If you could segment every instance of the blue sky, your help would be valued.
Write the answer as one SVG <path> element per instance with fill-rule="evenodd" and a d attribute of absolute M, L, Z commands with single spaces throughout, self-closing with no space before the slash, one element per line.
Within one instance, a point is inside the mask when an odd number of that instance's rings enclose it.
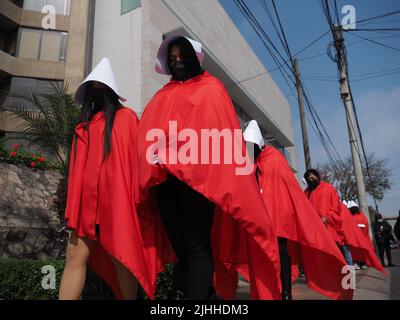
<path fill-rule="evenodd" d="M 380 211 L 386 216 L 397 216 L 400 204 L 400 73 L 369 79 L 362 79 L 375 75 L 370 73 L 387 70 L 400 71 L 400 52 L 382 47 L 368 41 L 364 41 L 346 32 L 344 41 L 348 47 L 348 58 L 350 78 L 362 80 L 352 82 L 352 89 L 368 154 L 375 153 L 377 157 L 390 159 L 389 166 L 394 168 L 392 179 L 392 190 L 386 193 L 384 200 L 379 203 Z M 298 56 L 300 71 L 313 102 L 342 158 L 347 157 L 350 153 L 344 109 L 339 93 L 336 64 L 330 60 L 326 53 L 328 44 L 332 41 L 332 35 L 328 34 Z M 292 53 L 297 52 L 327 31 L 328 27 L 319 0 L 275 0 Z M 233 0 L 219 0 L 232 19 L 268 70 L 276 69 L 275 64 L 264 46 L 238 9 Z M 347 1 L 337 0 L 340 12 L 344 5 L 353 5 L 356 11 L 356 19 L 360 20 L 400 10 L 400 0 L 355 0 Z M 297 98 L 293 96 L 278 70 L 271 73 L 291 105 L 296 139 L 297 154 L 300 165 L 300 172 L 304 172 L 304 163 Z M 262 24 L 267 33 L 277 46 L 280 42 L 259 0 L 246 0 L 246 3 Z M 386 33 L 368 32 L 358 32 L 357 34 L 383 43 L 400 50 L 400 31 Z M 327 161 L 327 157 L 322 146 L 311 127 L 309 127 L 311 154 L 313 165 Z M 377 23 L 364 24 L 362 28 L 400 28 L 400 13 L 383 19 L 373 20 Z M 273 12 L 271 0 L 267 0 L 271 10 Z M 278 46 L 279 50 L 284 53 L 283 48 Z"/>

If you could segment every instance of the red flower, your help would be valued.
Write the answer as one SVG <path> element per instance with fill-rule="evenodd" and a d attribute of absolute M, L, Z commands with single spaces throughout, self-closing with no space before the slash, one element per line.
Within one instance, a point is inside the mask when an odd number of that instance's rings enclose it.
<path fill-rule="evenodd" d="M 33 168 L 37 167 L 37 163 L 35 162 L 31 162 L 31 167 Z"/>
<path fill-rule="evenodd" d="M 13 157 L 14 157 L 18 154 L 14 151 L 12 152 L 10 152 L 10 156 Z"/>
<path fill-rule="evenodd" d="M 16 150 L 20 149 L 21 145 L 19 144 L 15 144 L 11 147 Z"/>
<path fill-rule="evenodd" d="M 40 157 L 36 160 L 41 163 L 45 162 L 46 158 L 45 160 L 45 157 L 41 157 L 43 156 Z"/>

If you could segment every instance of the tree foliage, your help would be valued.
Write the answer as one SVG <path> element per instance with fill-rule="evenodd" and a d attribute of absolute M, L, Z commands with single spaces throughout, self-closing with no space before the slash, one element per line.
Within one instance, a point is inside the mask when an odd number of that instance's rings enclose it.
<path fill-rule="evenodd" d="M 336 164 L 335 166 L 330 163 L 326 163 L 318 166 L 318 170 L 324 180 L 334 185 L 337 189 L 342 199 L 349 200 L 357 200 L 357 190 L 352 158 L 348 157 L 343 162 L 343 164 Z M 378 200 L 383 200 L 385 193 L 390 190 L 392 185 L 391 178 L 393 169 L 388 166 L 388 159 L 380 159 L 376 158 L 375 154 L 372 153 L 367 156 L 367 160 L 369 165 L 369 175 L 364 162 L 362 164 L 362 169 L 367 193 Z"/>
<path fill-rule="evenodd" d="M 9 94 L 12 102 L 3 106 L 0 111 L 4 111 L 3 116 L 18 121 L 18 129 L 22 134 L 22 139 L 24 139 L 41 150 L 56 156 L 66 174 L 67 173 L 70 150 L 74 133 L 74 129 L 78 121 L 80 110 L 79 106 L 74 104 L 72 96 L 68 93 L 68 85 L 60 85 L 57 83 L 52 83 L 50 90 L 46 93 L 40 94 L 32 90 L 26 90 L 24 94 Z"/>

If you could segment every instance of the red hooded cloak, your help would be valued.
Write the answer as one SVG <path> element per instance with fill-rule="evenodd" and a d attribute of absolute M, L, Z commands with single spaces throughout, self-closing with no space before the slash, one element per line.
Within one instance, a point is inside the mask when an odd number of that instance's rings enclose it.
<path fill-rule="evenodd" d="M 76 231 L 77 236 L 87 238 L 95 241 L 89 264 L 110 286 L 118 299 L 122 298 L 115 268 L 109 255 L 120 261 L 137 279 L 149 297 L 154 298 L 155 284 L 151 266 L 159 264 L 154 246 L 143 246 L 160 236 L 157 232 L 157 219 L 151 228 L 146 228 L 142 233 L 135 206 L 135 195 L 137 191 L 137 173 L 136 134 L 138 119 L 133 110 L 124 107 L 117 111 L 112 132 L 112 144 L 110 156 L 103 162 L 103 135 L 105 124 L 104 112 L 98 112 L 88 124 L 88 131 L 82 123 L 75 128 L 76 143 L 73 143 L 70 164 L 67 203 L 65 217 L 68 223 L 68 227 Z M 100 233 L 96 234 L 96 224 L 100 226 Z"/>
<path fill-rule="evenodd" d="M 289 253 L 292 258 L 292 265 L 303 264 L 307 284 L 310 288 L 330 298 L 337 299 L 352 299 L 352 290 L 344 290 L 341 284 L 343 279 L 342 268 L 347 264 L 342 254 L 323 223 L 320 217 L 306 197 L 301 188 L 284 156 L 274 148 L 267 145 L 257 159 L 258 179 L 264 201 L 269 213 L 277 236 L 288 239 L 288 245 Z"/>
<path fill-rule="evenodd" d="M 232 155 L 232 150 L 225 153 L 224 147 L 232 141 L 234 149 L 238 147 L 241 155 L 248 155 L 234 107 L 222 83 L 206 72 L 183 83 L 172 80 L 154 96 L 144 111 L 138 130 L 139 182 L 140 191 L 138 200 L 140 213 L 151 223 L 148 217 L 149 211 L 153 214 L 158 209 L 148 210 L 149 203 L 155 203 L 152 187 L 165 182 L 168 173 L 173 175 L 207 198 L 216 205 L 212 234 L 212 245 L 215 267 L 215 285 L 217 293 L 227 300 L 234 297 L 237 284 L 237 271 L 243 273 L 246 278 L 250 280 L 252 298 L 257 299 L 280 299 L 279 256 L 278 245 L 252 170 L 244 175 L 239 175 L 236 170 L 240 166 L 233 161 L 229 164 L 229 155 Z M 201 140 L 204 129 L 227 133 L 228 139 L 213 151 L 213 143 L 205 147 Z M 174 161 L 173 156 L 166 160 L 162 155 L 168 155 L 178 149 L 180 154 L 194 156 L 199 161 Z M 158 136 L 158 150 L 152 149 L 155 142 L 151 138 L 161 133 L 166 134 L 166 142 Z M 220 162 L 211 160 L 219 149 L 224 157 Z M 170 121 L 175 121 L 178 139 L 170 131 Z M 153 154 L 159 157 L 158 163 L 152 163 Z M 208 152 L 211 157 L 206 157 L 209 163 L 202 158 Z M 235 129 L 239 131 L 239 135 L 232 134 Z"/>
<path fill-rule="evenodd" d="M 357 226 L 351 213 L 345 205 L 341 203 L 341 214 L 343 222 L 344 228 L 344 236 L 346 244 L 349 246 L 352 256 L 353 261 L 361 261 L 370 266 L 385 274 L 384 268 L 382 266 L 375 252 L 373 244 L 368 234 L 368 237 L 366 237 L 362 230 Z"/>
<path fill-rule="evenodd" d="M 342 202 L 341 202 L 336 190 L 332 185 L 321 180 L 316 189 L 311 191 L 309 188 L 305 190 L 306 195 L 319 215 L 319 216 L 327 219 L 328 223 L 327 228 L 335 242 L 340 245 L 344 245 L 343 225 L 343 221 L 341 217 L 341 208 Z"/>

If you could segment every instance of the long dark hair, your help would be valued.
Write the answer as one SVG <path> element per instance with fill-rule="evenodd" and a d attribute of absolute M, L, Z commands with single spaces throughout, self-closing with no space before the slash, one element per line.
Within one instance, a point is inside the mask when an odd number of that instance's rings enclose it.
<path fill-rule="evenodd" d="M 96 113 L 104 111 L 105 121 L 103 151 L 103 160 L 106 160 L 110 154 L 112 145 L 112 131 L 116 114 L 118 110 L 122 107 L 119 101 L 119 97 L 113 90 L 108 87 L 101 89 L 94 89 L 90 87 L 90 83 L 86 83 L 85 96 L 78 124 L 83 124 L 88 133 L 89 144 L 90 142 L 90 132 L 88 124 Z M 76 135 L 75 134 L 74 139 L 76 143 Z"/>

